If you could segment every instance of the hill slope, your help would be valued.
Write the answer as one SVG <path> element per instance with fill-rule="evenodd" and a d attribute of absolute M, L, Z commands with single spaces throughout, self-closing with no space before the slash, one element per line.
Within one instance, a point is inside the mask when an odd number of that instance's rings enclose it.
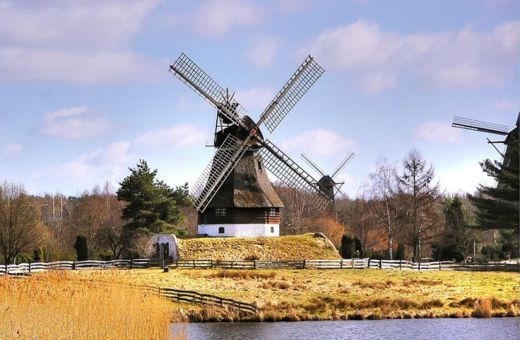
<path fill-rule="evenodd" d="M 305 234 L 301 235 L 293 235 L 277 237 L 237 238 L 205 238 L 183 239 L 178 239 L 179 245 L 178 250 L 180 259 L 195 260 L 193 259 L 234 260 L 290 260 L 313 259 L 337 259 L 341 258 L 337 251 L 328 239 L 312 234 Z"/>

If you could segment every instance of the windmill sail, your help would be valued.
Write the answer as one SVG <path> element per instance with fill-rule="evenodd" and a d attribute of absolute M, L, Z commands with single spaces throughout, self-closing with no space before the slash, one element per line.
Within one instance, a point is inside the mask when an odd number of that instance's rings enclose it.
<path fill-rule="evenodd" d="M 226 89 L 222 87 L 215 81 L 186 55 L 183 52 L 170 67 L 170 72 L 192 89 L 216 108 L 225 116 L 230 120 L 236 124 L 245 127 L 240 118 L 248 112 L 233 98 L 229 100 Z"/>
<path fill-rule="evenodd" d="M 261 115 L 258 125 L 264 123 L 270 132 L 273 132 L 288 113 L 319 78 L 323 74 L 324 70 L 321 66 L 314 61 L 313 57 L 308 56 L 274 98 Z"/>
<path fill-rule="evenodd" d="M 332 199 L 320 187 L 315 179 L 289 157 L 279 149 L 271 142 L 265 138 L 262 143 L 264 147 L 259 150 L 257 156 L 261 158 L 262 164 L 264 164 L 265 168 L 286 185 L 292 188 L 312 194 L 316 195 L 314 201 L 315 205 L 321 210 L 327 207 Z"/>
<path fill-rule="evenodd" d="M 477 120 L 471 119 L 455 116 L 452 125 L 454 127 L 466 129 L 488 133 L 496 134 L 501 135 L 508 135 L 509 130 L 507 126 L 503 125 L 485 122 Z"/>
<path fill-rule="evenodd" d="M 216 152 L 213 158 L 206 167 L 192 189 L 190 193 L 193 198 L 194 204 L 198 211 L 203 212 L 221 186 L 233 169 L 238 161 L 248 149 L 249 137 L 243 142 L 229 133 L 222 145 Z"/>

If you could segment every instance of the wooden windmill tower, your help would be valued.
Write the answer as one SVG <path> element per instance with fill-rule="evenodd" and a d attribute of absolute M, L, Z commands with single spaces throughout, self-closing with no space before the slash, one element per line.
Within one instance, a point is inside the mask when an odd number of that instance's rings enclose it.
<path fill-rule="evenodd" d="M 260 126 L 264 125 L 272 133 L 288 113 L 324 72 L 311 56 L 307 57 L 263 112 L 257 122 L 250 118 L 245 110 L 228 91 L 219 85 L 187 56 L 183 53 L 170 67 L 169 71 L 217 109 L 214 145 L 216 149 L 215 154 L 190 192 L 198 213 L 198 233 L 210 236 L 279 236 L 280 210 L 284 207 L 268 179 L 266 171 L 271 173 L 287 186 L 313 194 L 316 207 L 323 209 L 334 199 L 333 194 L 323 186 L 269 140 L 263 137 Z"/>

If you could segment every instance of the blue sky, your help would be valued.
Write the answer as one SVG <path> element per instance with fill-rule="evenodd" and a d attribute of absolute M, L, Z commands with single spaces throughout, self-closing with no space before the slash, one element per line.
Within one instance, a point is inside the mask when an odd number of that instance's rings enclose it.
<path fill-rule="evenodd" d="M 345 154 L 353 150 L 357 155 L 340 176 L 349 195 L 356 196 L 377 161 L 385 157 L 392 162 L 399 162 L 412 147 L 418 148 L 435 169 L 442 187 L 449 192 L 472 192 L 478 183 L 487 183 L 477 162 L 499 156 L 486 142 L 487 135 L 451 128 L 452 116 L 457 115 L 513 126 L 519 110 L 519 4 L 515 0 L 449 1 L 240 1 L 236 0 L 206 1 L 12 1 L 0 0 L 0 179 L 24 183 L 30 193 L 58 192 L 74 195 L 108 180 L 115 186 L 142 157 L 159 170 L 159 176 L 171 185 L 194 182 L 214 151 L 204 146 L 211 141 L 215 114 L 212 108 L 168 72 L 168 66 L 181 52 L 185 52 L 223 86 L 235 91 L 238 100 L 255 119 L 307 55 L 311 54 L 327 70 L 271 136 L 264 128 L 264 135 L 306 167 L 299 155 L 304 151 L 325 170 L 332 171 Z"/>

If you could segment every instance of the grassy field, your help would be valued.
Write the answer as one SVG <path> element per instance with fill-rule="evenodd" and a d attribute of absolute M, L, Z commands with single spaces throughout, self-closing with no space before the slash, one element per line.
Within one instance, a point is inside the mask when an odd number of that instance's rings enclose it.
<path fill-rule="evenodd" d="M 398 318 L 519 316 L 520 278 L 517 273 L 489 272 L 465 272 L 445 271 L 433 272 L 362 270 L 200 270 L 178 269 L 165 273 L 157 269 L 100 271 L 83 271 L 67 272 L 76 279 L 95 280 L 164 286 L 207 293 L 256 303 L 260 311 L 253 319 L 266 321 L 283 320 L 375 319 Z M 197 320 L 217 320 L 225 317 L 196 307 L 183 306 L 182 314 Z"/>
<path fill-rule="evenodd" d="M 205 238 L 179 239 L 179 258 L 193 260 L 201 259 L 244 260 L 287 260 L 314 259 L 339 259 L 341 258 L 335 248 L 326 239 L 319 237 L 315 237 L 314 234 L 310 234 L 284 236 L 280 237 L 236 238 Z"/>
<path fill-rule="evenodd" d="M 0 277 L 0 339 L 127 339 L 164 339 L 183 336 L 183 334 L 169 335 L 169 326 L 172 319 L 173 303 L 149 293 L 145 293 L 107 281 L 89 280 L 81 283 L 69 280 L 71 276 L 61 272 L 51 272 L 32 276 L 27 278 Z"/>

